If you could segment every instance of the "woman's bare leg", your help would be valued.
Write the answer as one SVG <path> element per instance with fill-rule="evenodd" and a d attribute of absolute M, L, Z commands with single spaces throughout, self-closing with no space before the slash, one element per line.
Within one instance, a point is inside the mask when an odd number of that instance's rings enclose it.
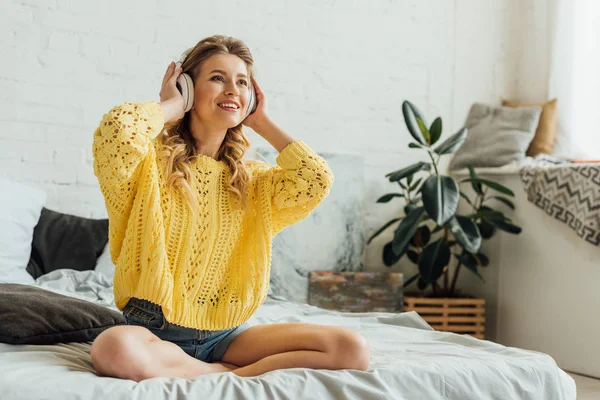
<path fill-rule="evenodd" d="M 295 351 L 277 354 L 266 357 L 252 364 L 242 367 L 237 368 L 230 370 L 235 374 L 244 377 L 248 377 L 260 375 L 264 373 L 280 369 L 295 368 L 299 367 L 317 369 L 337 369 L 332 362 L 332 358 L 330 354 L 324 352 L 307 350 L 305 351 Z"/>
<path fill-rule="evenodd" d="M 117 326 L 108 329 L 100 334 L 94 341 L 90 350 L 92 362 L 99 375 L 104 376 L 109 376 L 138 381 L 155 377 L 175 377 L 190 378 L 208 373 L 227 372 L 232 369 L 224 363 L 205 363 L 190 356 L 174 343 L 162 340 L 145 328 L 137 326 Z"/>
<path fill-rule="evenodd" d="M 370 360 L 370 347 L 364 337 L 358 333 L 346 328 L 303 323 L 279 323 L 254 326 L 246 330 L 236 337 L 223 356 L 222 361 L 241 366 L 231 371 L 237 376 L 254 376 L 277 369 L 296 368 L 329 369 L 333 370 L 344 369 L 367 370 Z"/>

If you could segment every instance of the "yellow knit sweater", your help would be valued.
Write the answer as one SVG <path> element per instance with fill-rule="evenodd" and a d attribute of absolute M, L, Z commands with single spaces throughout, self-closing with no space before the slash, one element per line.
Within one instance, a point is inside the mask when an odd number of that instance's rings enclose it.
<path fill-rule="evenodd" d="M 212 330 L 230 329 L 247 321 L 265 299 L 268 291 L 272 238 L 284 228 L 305 218 L 328 194 L 334 178 L 326 162 L 302 141 L 295 141 L 283 149 L 277 157 L 275 166 L 260 162 L 248 164 L 252 178 L 247 190 L 249 205 L 246 210 L 234 209 L 235 195 L 227 190 L 231 174 L 225 163 L 202 155 L 190 164 L 192 173 L 191 186 L 198 197 L 196 204 L 198 217 L 194 218 L 187 208 L 183 195 L 167 188 L 164 168 L 166 159 L 161 152 L 164 121 L 162 110 L 156 101 L 127 103 L 112 108 L 103 118 L 93 137 L 94 172 L 99 181 L 109 216 L 109 236 L 111 256 L 116 266 L 114 281 L 115 305 L 122 311 L 132 296 L 161 305 L 166 319 L 170 322 L 184 327 Z"/>

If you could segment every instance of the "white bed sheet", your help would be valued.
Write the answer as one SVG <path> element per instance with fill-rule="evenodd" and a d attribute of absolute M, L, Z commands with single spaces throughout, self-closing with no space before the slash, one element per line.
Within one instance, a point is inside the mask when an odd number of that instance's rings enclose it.
<path fill-rule="evenodd" d="M 434 331 L 417 313 L 345 313 L 327 310 L 270 296 L 250 320 L 251 324 L 298 322 L 343 326 L 356 330 L 367 338 L 372 348 L 372 359 L 368 371 L 343 370 L 337 371 L 298 368 L 269 372 L 257 377 L 243 378 L 230 373 L 211 374 L 192 379 L 172 378 L 155 378 L 140 382 L 96 376 L 89 355 L 90 343 L 73 343 L 44 346 L 0 344 L 0 399 L 112 399 L 333 399 L 520 399 L 571 400 L 576 398 L 575 381 L 557 366 L 550 356 L 537 352 L 508 347 L 462 335 Z M 81 298 L 115 309 L 112 294 L 112 287 L 106 278 L 93 271 L 58 270 L 37 279 L 36 286 Z"/>

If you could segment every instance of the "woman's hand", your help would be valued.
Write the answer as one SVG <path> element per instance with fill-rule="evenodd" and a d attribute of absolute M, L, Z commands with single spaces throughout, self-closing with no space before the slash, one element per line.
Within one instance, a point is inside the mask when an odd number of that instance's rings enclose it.
<path fill-rule="evenodd" d="M 184 101 L 183 97 L 176 86 L 177 79 L 182 72 L 182 68 L 180 66 L 176 66 L 175 62 L 171 62 L 168 67 L 162 82 L 162 86 L 159 94 L 160 96 L 160 105 L 163 111 L 165 124 L 175 122 L 181 119 L 185 114 Z"/>
<path fill-rule="evenodd" d="M 265 96 L 262 90 L 253 76 L 251 79 L 255 92 L 257 104 L 256 110 L 245 119 L 242 123 L 252 129 L 259 134 L 261 127 L 265 126 L 269 120 L 267 113 L 267 101 Z"/>

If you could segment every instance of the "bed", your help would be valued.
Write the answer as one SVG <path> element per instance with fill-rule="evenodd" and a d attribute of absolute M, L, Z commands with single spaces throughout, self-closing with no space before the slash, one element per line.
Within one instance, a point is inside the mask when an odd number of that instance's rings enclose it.
<path fill-rule="evenodd" d="M 297 322 L 344 326 L 359 331 L 368 339 L 372 349 L 372 359 L 368 371 L 343 370 L 337 371 L 298 368 L 275 371 L 244 379 L 231 373 L 210 374 L 192 379 L 172 378 L 155 378 L 139 382 L 96 376 L 89 355 L 91 342 L 48 345 L 17 345 L 0 343 L 0 396 L 2 400 L 25 399 L 236 399 L 463 399 L 576 399 L 575 381 L 555 364 L 551 357 L 543 353 L 508 347 L 462 335 L 434 331 L 417 313 L 347 313 L 328 310 L 271 295 L 248 322 L 255 324 Z M 110 279 L 98 272 L 61 269 L 37 278 L 34 285 L 55 292 L 87 300 L 115 310 Z"/>

